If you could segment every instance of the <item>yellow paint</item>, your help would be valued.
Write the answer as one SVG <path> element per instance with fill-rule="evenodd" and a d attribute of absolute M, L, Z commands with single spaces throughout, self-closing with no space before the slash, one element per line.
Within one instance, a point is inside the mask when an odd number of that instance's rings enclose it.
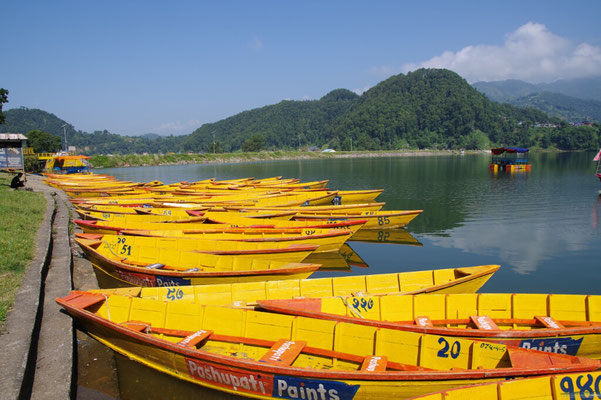
<path fill-rule="evenodd" d="M 416 397 L 413 399 L 428 400 L 453 400 L 476 399 L 513 400 L 527 400 L 534 399 L 538 400 L 581 399 L 591 399 L 596 398 L 600 395 L 595 388 L 595 382 L 601 380 L 601 372 L 591 372 L 589 373 L 553 375 L 509 381 L 504 381 L 482 385 L 465 387 Z M 574 388 L 572 397 L 567 389 L 570 384 Z"/>

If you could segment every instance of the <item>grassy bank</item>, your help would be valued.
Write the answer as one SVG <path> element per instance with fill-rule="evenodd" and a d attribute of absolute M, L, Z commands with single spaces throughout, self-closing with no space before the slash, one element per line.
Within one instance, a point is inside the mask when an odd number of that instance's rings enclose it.
<path fill-rule="evenodd" d="M 0 176 L 0 302 L 0 327 L 4 322 L 6 316 L 14 301 L 14 296 L 21 283 L 23 274 L 26 267 L 33 257 L 35 248 L 35 238 L 39 227 L 44 217 L 46 203 L 43 194 L 23 190 L 13 191 L 9 186 L 12 175 L 2 172 Z"/>
<path fill-rule="evenodd" d="M 90 164 L 96 168 L 128 167 L 133 166 L 148 166 L 182 164 L 223 163 L 270 160 L 305 159 L 319 159 L 361 157 L 382 157 L 414 155 L 451 154 L 458 153 L 458 151 L 452 151 L 440 150 L 436 151 L 424 150 L 402 150 L 400 151 L 365 151 L 326 153 L 316 152 L 286 151 L 266 151 L 247 153 L 238 152 L 234 153 L 200 153 L 182 154 L 176 153 L 140 155 L 135 154 L 121 155 L 96 155 L 91 157 Z"/>

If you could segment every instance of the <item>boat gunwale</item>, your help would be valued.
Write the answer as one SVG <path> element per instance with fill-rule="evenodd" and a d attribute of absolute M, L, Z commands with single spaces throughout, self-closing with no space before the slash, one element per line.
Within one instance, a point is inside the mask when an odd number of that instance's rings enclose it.
<path fill-rule="evenodd" d="M 95 256 L 117 269 L 127 270 L 127 272 L 142 273 L 152 275 L 192 278 L 219 276 L 217 277 L 236 276 L 273 275 L 284 275 L 315 271 L 321 267 L 321 264 L 311 263 L 297 263 L 291 262 L 287 264 L 303 264 L 300 266 L 293 266 L 286 268 L 279 268 L 260 270 L 219 271 L 195 271 L 191 272 L 157 269 L 150 269 L 126 264 L 121 261 L 111 259 L 102 254 L 88 244 L 82 243 L 80 238 L 74 238 L 78 244 L 85 252 L 89 251 Z M 207 252 L 196 252 L 202 254 L 207 254 Z M 208 254 L 221 255 L 221 254 L 208 253 Z M 96 267 L 104 271 L 100 266 Z"/>
<path fill-rule="evenodd" d="M 342 380 L 367 381 L 387 381 L 404 380 L 408 381 L 473 379 L 484 378 L 530 376 L 556 374 L 566 374 L 572 372 L 588 372 L 599 368 L 599 362 L 566 364 L 561 364 L 561 367 L 531 368 L 522 368 L 516 367 L 492 369 L 458 370 L 410 371 L 385 371 L 381 372 L 353 371 L 329 371 L 287 366 L 270 366 L 269 364 L 211 353 L 200 349 L 187 348 L 183 346 L 136 331 L 101 317 L 90 311 L 72 306 L 61 298 L 55 298 L 56 302 L 67 310 L 70 314 L 74 313 L 109 329 L 114 330 L 136 341 L 158 347 L 162 350 L 200 361 L 204 360 L 225 365 L 231 368 L 238 368 L 255 372 L 265 372 L 273 374 Z M 540 353 L 539 351 L 511 346 L 507 346 L 507 351 L 530 352 Z M 349 354 L 325 349 L 319 349 L 335 358 L 337 354 L 343 355 Z M 582 357 L 550 353 L 554 356 L 561 358 L 571 357 L 572 361 Z M 241 338 L 258 341 L 262 339 L 246 338 Z M 355 357 L 362 356 L 350 354 Z"/>
<path fill-rule="evenodd" d="M 569 335 L 580 335 L 601 334 L 601 321 L 598 325 L 569 327 L 559 329 L 545 328 L 529 330 L 502 330 L 468 329 L 411 325 L 411 321 L 383 321 L 359 318 L 328 313 L 320 311 L 316 312 L 289 307 L 288 301 L 301 301 L 296 299 L 289 300 L 281 299 L 256 300 L 259 307 L 267 311 L 305 317 L 341 322 L 352 323 L 379 328 L 392 329 L 427 334 L 473 338 L 482 338 L 501 339 L 551 337 L 559 337 Z M 465 319 L 455 319 L 431 320 L 433 324 L 445 324 L 464 323 L 469 324 L 470 318 Z M 502 323 L 535 323 L 536 319 L 496 319 L 492 320 Z M 564 323 L 564 320 L 558 322 Z M 321 298 L 310 299 L 316 300 Z"/>

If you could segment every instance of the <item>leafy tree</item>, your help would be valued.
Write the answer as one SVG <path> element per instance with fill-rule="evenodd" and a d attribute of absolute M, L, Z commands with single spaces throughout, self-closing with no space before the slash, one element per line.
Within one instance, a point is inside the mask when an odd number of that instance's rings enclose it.
<path fill-rule="evenodd" d="M 1 88 L 0 89 L 0 124 L 4 123 L 5 119 L 5 115 L 2 112 L 2 110 L 3 104 L 8 102 L 8 90 Z"/>
<path fill-rule="evenodd" d="M 245 152 L 256 152 L 261 151 L 265 143 L 265 139 L 262 135 L 256 134 L 243 142 L 242 146 L 242 150 Z"/>
<path fill-rule="evenodd" d="M 61 137 L 37 130 L 32 130 L 26 135 L 28 139 L 28 145 L 33 148 L 36 153 L 51 152 L 55 152 L 61 150 Z"/>

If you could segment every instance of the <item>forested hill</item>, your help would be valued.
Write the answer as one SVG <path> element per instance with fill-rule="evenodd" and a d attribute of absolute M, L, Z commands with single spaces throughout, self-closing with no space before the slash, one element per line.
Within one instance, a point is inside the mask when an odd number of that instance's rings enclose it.
<path fill-rule="evenodd" d="M 303 101 L 283 101 L 277 104 L 243 112 L 218 122 L 201 126 L 184 140 L 184 149 L 189 150 L 196 150 L 213 151 L 213 140 L 215 136 L 216 151 L 231 152 L 241 149 L 251 151 L 259 150 L 263 148 L 274 149 L 296 149 L 302 147 L 323 146 L 327 139 L 326 133 L 330 130 L 337 118 L 349 112 L 351 108 L 359 99 L 358 95 L 346 89 L 336 89 L 319 100 Z"/>
<path fill-rule="evenodd" d="M 508 103 L 520 107 L 531 107 L 544 112 L 551 116 L 574 122 L 589 120 L 601 122 L 601 77 L 559 80 L 558 82 L 533 84 L 518 80 L 510 80 L 487 82 L 476 82 L 472 86 L 494 101 Z"/>
<path fill-rule="evenodd" d="M 485 149 L 491 146 L 554 147 L 562 149 L 594 149 L 600 146 L 599 127 L 570 127 L 559 119 L 552 119 L 541 111 L 493 102 L 475 89 L 456 73 L 441 69 L 421 69 L 407 74 L 395 75 L 371 88 L 360 96 L 346 89 L 336 89 L 318 100 L 304 101 L 287 101 L 243 112 L 217 122 L 203 125 L 188 136 L 168 137 L 126 137 L 103 131 L 88 133 L 67 128 L 68 142 L 87 154 L 159 153 L 184 151 L 199 152 L 221 152 L 304 149 L 314 147 L 342 150 L 381 150 L 411 148 L 452 148 Z M 62 126 L 65 122 L 53 115 L 40 110 L 15 109 L 6 111 L 6 125 L 0 125 L 0 132 L 27 132 L 34 128 L 62 136 Z M 552 122 L 557 128 L 534 128 L 535 123 Z"/>
<path fill-rule="evenodd" d="M 203 125 L 184 140 L 185 149 L 200 149 L 212 151 L 214 133 L 217 148 L 226 151 L 262 148 L 274 149 L 314 146 L 346 150 L 365 150 L 394 149 L 410 147 L 467 148 L 486 148 L 490 140 L 503 144 L 520 145 L 520 139 L 517 135 L 518 122 L 532 123 L 549 119 L 542 112 L 493 103 L 472 87 L 456 73 L 446 70 L 422 69 L 406 74 L 395 75 L 358 96 L 348 90 L 338 89 L 316 101 L 288 101 L 241 113 L 216 123 Z"/>
<path fill-rule="evenodd" d="M 97 131 L 89 133 L 74 129 L 74 127 L 55 115 L 42 110 L 22 107 L 5 111 L 6 121 L 0 127 L 0 133 L 21 133 L 26 134 L 33 130 L 37 130 L 53 134 L 63 138 L 64 134 L 63 125 L 65 125 L 68 145 L 77 147 L 78 151 L 84 154 L 117 154 L 140 153 L 146 152 L 151 153 L 178 151 L 180 147 L 181 137 L 162 137 L 150 134 L 139 137 L 124 136 L 106 131 Z"/>

